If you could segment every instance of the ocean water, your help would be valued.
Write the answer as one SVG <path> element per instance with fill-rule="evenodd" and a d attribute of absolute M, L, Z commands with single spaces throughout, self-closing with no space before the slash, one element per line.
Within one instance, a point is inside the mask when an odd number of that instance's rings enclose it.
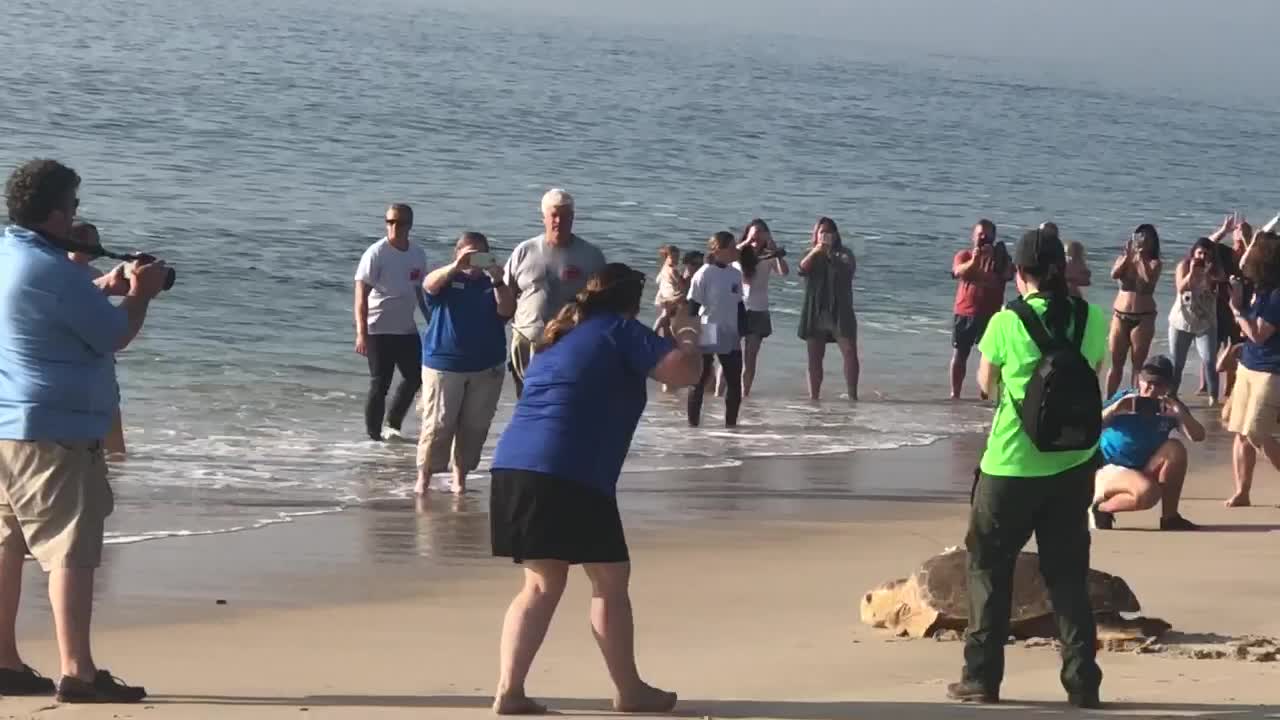
<path fill-rule="evenodd" d="M 838 352 L 830 352 L 826 403 L 804 400 L 804 353 L 794 331 L 802 290 L 796 277 L 774 280 L 774 335 L 765 346 L 760 376 L 738 431 L 716 430 L 717 402 L 701 430 L 685 428 L 680 399 L 655 395 L 626 468 L 629 472 L 731 466 L 755 457 L 863 452 L 926 444 L 986 427 L 988 408 L 945 402 L 953 287 L 948 265 L 977 217 L 991 217 L 1010 237 L 1049 217 L 1088 246 L 1099 302 L 1110 303 L 1109 264 L 1132 226 L 1156 222 L 1172 257 L 1234 208 L 1263 221 L 1277 209 L 1275 110 L 1244 95 L 1110 86 L 1050 62 L 996 62 L 967 55 L 922 54 L 909 59 L 773 31 L 649 24 L 438 6 L 424 0 L 317 0 L 67 3 L 8 0 L 0 8 L 1 67 L 0 166 L 53 155 L 82 173 L 82 214 L 99 225 L 108 248 L 153 251 L 179 269 L 179 285 L 154 305 L 142 338 L 118 357 L 131 459 L 114 467 L 120 509 L 111 528 L 115 542 L 250 528 L 408 494 L 413 448 L 361 441 L 365 361 L 352 352 L 351 276 L 362 249 L 379 237 L 384 205 L 403 200 L 416 208 L 415 237 L 435 263 L 447 260 L 452 239 L 465 228 L 483 231 L 503 250 L 540 231 L 537 202 L 544 188 L 563 185 L 578 197 L 578 231 L 615 259 L 654 271 L 657 245 L 701 247 L 709 233 L 764 216 L 795 259 L 818 215 L 834 216 L 860 261 L 855 300 L 860 317 L 864 401 L 854 407 L 838 401 Z M 896 479 L 880 478 L 871 486 L 892 495 Z M 1167 278 L 1159 293 L 1163 307 L 1172 295 Z M 494 433 L 511 410 L 506 398 Z"/>

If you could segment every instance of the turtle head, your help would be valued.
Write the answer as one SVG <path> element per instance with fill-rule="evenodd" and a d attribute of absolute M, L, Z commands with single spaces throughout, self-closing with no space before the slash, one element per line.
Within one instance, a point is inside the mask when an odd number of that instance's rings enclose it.
<path fill-rule="evenodd" d="M 861 599 L 860 606 L 860 617 L 862 622 L 873 627 L 884 628 L 895 622 L 900 613 L 904 601 L 902 590 L 908 579 L 903 578 L 887 582 L 865 593 Z"/>

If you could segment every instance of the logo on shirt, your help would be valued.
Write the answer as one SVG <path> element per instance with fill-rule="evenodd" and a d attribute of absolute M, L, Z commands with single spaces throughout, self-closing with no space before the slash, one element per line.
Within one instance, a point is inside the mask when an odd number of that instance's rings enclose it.
<path fill-rule="evenodd" d="M 741 287 L 738 283 L 734 283 L 731 288 L 731 293 L 735 295 L 741 295 Z"/>
<path fill-rule="evenodd" d="M 574 281 L 578 280 L 582 277 L 583 273 L 579 267 L 571 265 L 568 265 L 561 269 L 561 279 L 567 281 Z"/>
<path fill-rule="evenodd" d="M 422 273 L 420 269 L 415 268 L 410 271 L 409 276 L 410 281 L 418 281 L 421 277 Z"/>

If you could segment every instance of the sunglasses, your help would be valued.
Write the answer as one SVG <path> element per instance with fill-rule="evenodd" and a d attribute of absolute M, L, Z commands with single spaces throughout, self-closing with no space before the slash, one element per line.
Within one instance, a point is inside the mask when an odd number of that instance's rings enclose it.
<path fill-rule="evenodd" d="M 404 221 L 400 219 L 396 218 L 386 218 L 384 222 L 388 225 L 395 226 L 403 223 Z"/>

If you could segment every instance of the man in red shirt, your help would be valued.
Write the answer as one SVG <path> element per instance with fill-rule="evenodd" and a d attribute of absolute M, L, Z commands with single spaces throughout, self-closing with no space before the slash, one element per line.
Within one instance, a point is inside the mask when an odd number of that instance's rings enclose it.
<path fill-rule="evenodd" d="M 1013 277 L 1013 267 L 1003 243 L 998 243 L 996 226 L 990 220 L 982 219 L 974 227 L 972 233 L 972 248 L 959 251 L 953 259 L 952 275 L 959 281 L 954 304 L 953 355 L 950 367 L 951 399 L 959 399 L 967 369 L 967 363 L 972 347 L 979 342 L 991 317 L 1003 307 L 1006 283 Z"/>

